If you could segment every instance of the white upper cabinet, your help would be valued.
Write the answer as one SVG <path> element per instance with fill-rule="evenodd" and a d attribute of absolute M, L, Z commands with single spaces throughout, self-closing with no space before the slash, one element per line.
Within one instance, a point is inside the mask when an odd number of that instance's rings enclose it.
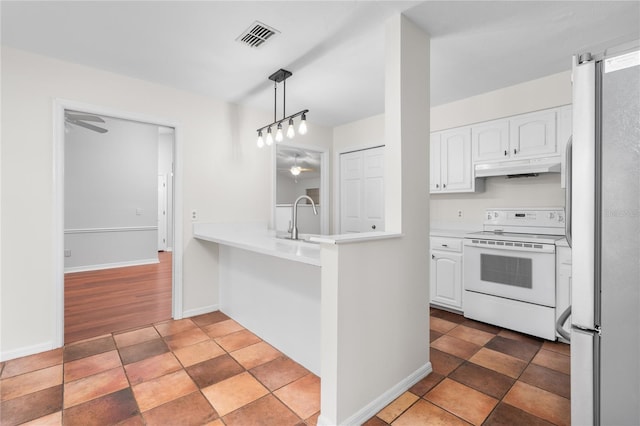
<path fill-rule="evenodd" d="M 546 161 L 549 156 L 551 161 L 560 162 L 562 175 L 561 187 L 564 187 L 565 151 L 566 144 L 571 132 L 571 105 L 563 106 L 494 120 L 432 133 L 430 143 L 430 193 L 465 192 L 484 191 L 484 179 L 476 179 L 475 168 L 478 164 L 504 163 L 521 164 L 516 160 Z"/>
<path fill-rule="evenodd" d="M 442 184 L 441 179 L 441 135 L 438 131 L 438 133 L 432 133 L 430 136 L 430 192 L 440 192 Z"/>
<path fill-rule="evenodd" d="M 494 161 L 501 160 L 508 158 L 509 150 L 509 121 L 506 119 L 500 119 L 472 126 L 472 157 L 474 162 L 485 161 Z"/>
<path fill-rule="evenodd" d="M 510 134 L 509 153 L 511 158 L 516 159 L 559 154 L 556 143 L 556 109 L 546 110 L 516 116 L 509 119 Z"/>
<path fill-rule="evenodd" d="M 430 175 L 430 193 L 461 192 L 475 192 L 475 184 L 472 171 L 471 150 L 471 127 L 464 127 L 431 134 L 430 159 L 431 170 Z"/>

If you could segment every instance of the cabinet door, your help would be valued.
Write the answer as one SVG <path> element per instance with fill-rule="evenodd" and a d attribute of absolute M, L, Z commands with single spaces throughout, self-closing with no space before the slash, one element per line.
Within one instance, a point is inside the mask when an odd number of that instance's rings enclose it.
<path fill-rule="evenodd" d="M 471 131 L 470 126 L 443 132 L 441 138 L 441 155 L 442 161 L 441 165 L 442 187 L 444 192 L 453 192 L 472 191 L 473 187 L 471 153 Z"/>
<path fill-rule="evenodd" d="M 473 162 L 486 161 L 503 160 L 509 158 L 509 122 L 506 118 L 472 126 L 472 158 Z"/>
<path fill-rule="evenodd" d="M 430 192 L 439 192 L 442 190 L 441 179 L 441 133 L 432 133 L 430 137 Z"/>
<path fill-rule="evenodd" d="M 552 155 L 557 153 L 556 139 L 556 109 L 525 114 L 514 117 L 509 120 L 510 134 L 510 158 L 515 159 Z"/>
<path fill-rule="evenodd" d="M 458 309 L 462 309 L 462 284 L 461 275 L 462 255 L 453 253 L 445 253 L 433 250 L 431 264 L 431 278 L 430 282 L 431 294 L 431 303 L 442 305 Z"/>

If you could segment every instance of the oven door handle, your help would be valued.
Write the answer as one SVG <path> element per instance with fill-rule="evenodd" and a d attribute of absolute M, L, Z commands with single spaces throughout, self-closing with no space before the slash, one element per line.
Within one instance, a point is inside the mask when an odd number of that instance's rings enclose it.
<path fill-rule="evenodd" d="M 483 249 L 506 251 L 514 252 L 531 253 L 555 253 L 555 245 L 549 244 L 545 244 L 525 243 L 528 244 L 541 246 L 543 247 L 527 247 L 509 246 L 490 244 L 486 244 L 474 243 L 469 240 L 464 240 L 464 246 L 472 248 Z M 520 244 L 526 244 L 524 243 L 517 243 Z"/>

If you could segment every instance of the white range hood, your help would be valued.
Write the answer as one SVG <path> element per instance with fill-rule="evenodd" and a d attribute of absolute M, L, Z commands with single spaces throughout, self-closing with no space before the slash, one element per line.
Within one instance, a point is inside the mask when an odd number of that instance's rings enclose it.
<path fill-rule="evenodd" d="M 512 160 L 503 162 L 481 163 L 474 165 L 475 177 L 479 178 L 481 177 L 500 176 L 523 175 L 545 173 L 561 173 L 561 159 L 559 155 L 551 157 L 522 160 Z"/>

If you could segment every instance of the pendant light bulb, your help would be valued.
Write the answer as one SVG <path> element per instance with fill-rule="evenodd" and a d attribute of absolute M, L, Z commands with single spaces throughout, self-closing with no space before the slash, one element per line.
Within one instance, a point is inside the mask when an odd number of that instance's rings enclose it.
<path fill-rule="evenodd" d="M 293 120 L 291 117 L 289 120 L 287 132 L 287 136 L 289 139 L 293 139 L 295 136 L 295 132 Z"/>
<path fill-rule="evenodd" d="M 278 123 L 277 129 L 275 137 L 275 141 L 278 142 L 282 142 L 283 138 L 282 124 L 280 123 Z"/>
<path fill-rule="evenodd" d="M 290 170 L 291 174 L 294 176 L 298 176 L 301 172 L 301 168 L 298 166 L 292 166 Z"/>
<path fill-rule="evenodd" d="M 306 116 L 307 115 L 303 113 L 301 117 L 301 120 L 299 125 L 298 132 L 299 134 L 304 135 L 307 133 Z"/>
<path fill-rule="evenodd" d="M 269 146 L 271 146 L 272 145 L 274 141 L 271 129 L 271 127 L 269 127 L 267 131 L 266 141 L 266 145 Z"/>
<path fill-rule="evenodd" d="M 264 145 L 264 141 L 262 133 L 262 131 L 259 131 L 258 134 L 257 144 L 258 148 L 262 148 Z"/>

